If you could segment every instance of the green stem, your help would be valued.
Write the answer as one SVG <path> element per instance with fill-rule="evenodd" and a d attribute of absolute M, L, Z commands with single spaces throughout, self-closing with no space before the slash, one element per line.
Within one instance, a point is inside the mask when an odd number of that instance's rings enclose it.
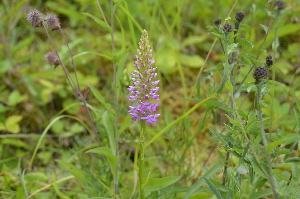
<path fill-rule="evenodd" d="M 265 149 L 268 145 L 268 142 L 265 131 L 264 132 L 264 127 L 262 119 L 262 112 L 260 104 L 261 99 L 262 95 L 261 96 L 262 85 L 264 84 L 260 83 L 259 83 L 257 87 L 257 94 L 258 112 L 260 125 L 260 129 L 263 141 L 263 142 Z M 268 153 L 266 154 L 267 160 L 269 173 L 268 176 L 267 176 L 271 184 L 272 189 L 273 193 L 275 199 L 279 199 L 278 195 L 277 194 L 275 182 L 274 177 L 272 173 L 272 165 L 270 156 Z"/>
<path fill-rule="evenodd" d="M 146 132 L 146 124 L 145 120 L 142 120 L 141 122 L 141 126 L 140 143 L 140 150 L 139 167 L 138 173 L 139 177 L 140 191 L 140 199 L 144 199 L 144 194 L 143 177 L 144 161 L 144 143 Z"/>
<path fill-rule="evenodd" d="M 274 66 L 276 62 L 276 58 L 277 42 L 277 25 L 278 19 L 280 15 L 280 11 L 278 11 L 275 16 L 274 23 L 274 28 L 275 26 L 274 33 L 274 43 L 273 54 L 274 60 L 273 67 L 275 67 Z M 271 102 L 271 115 L 273 116 L 274 114 L 274 107 L 275 89 L 275 72 L 274 68 L 273 68 L 272 73 L 272 82 L 271 97 L 272 95 Z M 272 116 L 270 120 L 270 126 L 269 131 L 271 134 L 273 127 L 273 118 Z"/>

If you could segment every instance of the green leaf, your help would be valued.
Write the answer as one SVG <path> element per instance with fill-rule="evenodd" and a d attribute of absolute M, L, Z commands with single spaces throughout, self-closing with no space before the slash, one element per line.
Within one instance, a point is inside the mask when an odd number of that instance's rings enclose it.
<path fill-rule="evenodd" d="M 296 121 L 296 125 L 297 129 L 296 127 L 297 131 L 295 132 L 300 132 L 300 117 L 298 111 L 295 109 L 293 109 L 295 116 Z"/>
<path fill-rule="evenodd" d="M 3 138 L 5 139 L 0 139 L 0 143 L 3 145 L 9 145 L 22 148 L 27 149 L 31 148 L 28 146 L 30 145 L 24 142 L 20 139 L 10 138 Z"/>
<path fill-rule="evenodd" d="M 209 186 L 210 188 L 216 196 L 218 199 L 223 199 L 222 195 L 221 194 L 217 188 L 216 188 L 214 184 L 210 182 L 207 178 L 204 177 L 204 179 Z"/>
<path fill-rule="evenodd" d="M 292 176 L 290 185 L 293 187 L 297 187 L 298 189 L 299 181 L 299 175 L 298 164 L 296 161 L 292 166 L 291 172 L 292 170 Z"/>
<path fill-rule="evenodd" d="M 227 137 L 223 135 L 222 134 L 217 132 L 210 128 L 209 129 L 212 134 L 213 134 L 221 141 L 225 144 L 228 144 L 228 141 L 226 139 Z"/>
<path fill-rule="evenodd" d="M 145 188 L 145 191 L 157 191 L 162 189 L 172 184 L 173 184 L 178 181 L 181 177 L 179 176 L 175 176 L 173 177 L 157 178 L 149 178 L 147 184 Z"/>
<path fill-rule="evenodd" d="M 215 66 L 204 70 L 204 72 L 211 72 L 216 70 L 220 70 L 224 68 L 223 64 L 225 63 L 223 62 L 221 62 Z"/>
<path fill-rule="evenodd" d="M 116 57 L 115 55 L 112 61 L 115 63 L 116 63 L 128 53 L 133 47 L 134 46 L 130 47 L 129 47 L 125 49 L 123 49 L 117 53 Z"/>
<path fill-rule="evenodd" d="M 142 31 L 143 30 L 139 24 L 132 16 L 129 11 L 129 9 L 125 9 L 122 5 L 119 5 L 120 8 L 127 16 L 138 29 L 141 33 Z"/>
<path fill-rule="evenodd" d="M 230 123 L 234 124 L 235 126 L 242 127 L 242 126 L 241 122 L 235 120 L 231 118 L 226 114 L 224 115 L 229 119 Z"/>
<path fill-rule="evenodd" d="M 0 61 L 0 67 L 1 65 L 0 70 L 0 74 L 3 73 L 5 73 L 9 70 L 13 68 L 10 61 L 8 59 L 6 60 Z"/>
<path fill-rule="evenodd" d="M 227 81 L 225 84 L 225 87 L 230 91 L 228 92 L 233 93 L 233 87 L 230 81 Z"/>
<path fill-rule="evenodd" d="M 8 100 L 8 105 L 10 106 L 14 106 L 20 103 L 26 99 L 27 99 L 27 96 L 26 95 L 22 95 L 19 93 L 20 92 L 16 90 L 14 91 L 9 95 Z"/>
<path fill-rule="evenodd" d="M 273 193 L 271 188 L 263 190 L 261 190 L 257 191 L 256 193 L 252 194 L 250 198 L 253 199 L 257 199 L 262 198 L 266 196 L 271 195 Z"/>
<path fill-rule="evenodd" d="M 259 25 L 264 29 L 264 30 L 267 35 L 269 29 L 268 26 L 266 26 L 262 24 Z"/>
<path fill-rule="evenodd" d="M 55 191 L 60 198 L 65 199 L 69 199 L 71 198 L 61 192 L 58 187 L 57 185 L 55 173 L 53 172 L 52 171 L 53 182 L 53 186 Z"/>
<path fill-rule="evenodd" d="M 264 63 L 261 62 L 250 56 L 247 56 L 248 59 L 251 60 L 252 63 L 257 66 L 264 66 Z"/>
<path fill-rule="evenodd" d="M 236 42 L 240 44 L 247 45 L 251 47 L 252 49 L 254 47 L 253 43 L 250 42 L 250 41 L 243 38 L 236 38 Z"/>
<path fill-rule="evenodd" d="M 110 147 L 114 155 L 116 152 L 116 145 L 115 138 L 116 140 L 114 133 L 114 125 L 112 120 L 111 119 L 112 116 L 111 115 L 108 111 L 105 111 L 102 116 L 102 122 L 105 128 L 109 139 Z"/>
<path fill-rule="evenodd" d="M 236 52 L 238 44 L 237 43 L 233 43 L 233 44 L 228 45 L 228 50 L 227 54 L 229 55 L 234 52 Z"/>
<path fill-rule="evenodd" d="M 75 176 L 75 177 L 81 184 L 85 186 L 86 185 L 88 184 L 88 181 L 85 175 L 82 170 L 81 170 L 74 165 L 70 163 L 60 160 L 56 160 L 62 167 L 62 168 L 66 170 Z"/>
<path fill-rule="evenodd" d="M 290 158 L 284 161 L 287 163 L 296 162 L 294 163 L 299 162 L 300 162 L 300 158 Z"/>
<path fill-rule="evenodd" d="M 12 133 L 19 133 L 20 131 L 20 127 L 18 123 L 24 118 L 21 116 L 17 116 L 13 115 L 13 116 L 8 117 L 5 122 L 6 130 Z"/>
<path fill-rule="evenodd" d="M 279 145 L 284 143 L 285 144 L 289 144 L 293 142 L 295 142 L 299 140 L 300 140 L 300 135 L 298 134 L 292 134 L 290 135 L 286 135 L 285 137 L 281 138 L 280 139 L 270 143 L 269 144 L 266 148 L 266 152 L 269 153 L 273 150 L 271 149 L 273 149 Z"/>
<path fill-rule="evenodd" d="M 109 162 L 111 167 L 111 171 L 114 176 L 115 176 L 116 172 L 117 160 L 118 160 L 116 156 L 115 156 L 110 148 L 106 147 L 100 147 L 92 149 L 91 149 L 85 152 L 88 153 L 94 153 L 101 154 L 107 157 L 107 158 Z"/>
<path fill-rule="evenodd" d="M 100 93 L 93 85 L 89 84 L 89 87 L 94 95 L 102 105 L 104 105 L 105 108 L 110 112 L 114 114 L 115 114 L 115 111 L 111 108 L 111 104 L 107 103 L 106 103 L 104 98 Z"/>
<path fill-rule="evenodd" d="M 205 35 L 201 36 L 189 36 L 183 40 L 182 45 L 181 43 L 182 47 L 185 47 L 196 44 L 201 43 L 207 39 L 207 36 Z"/>
<path fill-rule="evenodd" d="M 207 33 L 212 36 L 223 40 L 225 38 L 223 36 L 219 34 L 214 32 L 209 32 L 211 33 Z"/>
<path fill-rule="evenodd" d="M 112 31 L 111 27 L 109 26 L 103 21 L 97 17 L 94 16 L 94 15 L 87 13 L 82 13 L 82 14 L 87 16 L 93 19 L 96 23 L 110 32 Z"/>
<path fill-rule="evenodd" d="M 25 177 L 24 179 L 28 182 L 35 181 L 41 182 L 45 183 L 48 182 L 49 177 L 45 174 L 40 172 L 30 172 L 32 173 L 28 173 Z"/>
<path fill-rule="evenodd" d="M 194 55 L 180 54 L 179 58 L 181 63 L 184 65 L 185 65 L 192 68 L 200 68 L 204 63 L 204 59 L 198 55 Z"/>
<path fill-rule="evenodd" d="M 121 126 L 117 132 L 118 137 L 131 123 L 132 122 L 131 117 L 129 114 L 127 114 L 124 121 Z"/>
<path fill-rule="evenodd" d="M 208 179 L 218 171 L 220 170 L 223 165 L 219 162 L 218 162 L 201 177 L 199 179 L 196 183 L 191 186 L 183 197 L 183 199 L 187 199 L 191 197 L 199 188 L 205 181 L 204 178 L 208 178 Z"/>

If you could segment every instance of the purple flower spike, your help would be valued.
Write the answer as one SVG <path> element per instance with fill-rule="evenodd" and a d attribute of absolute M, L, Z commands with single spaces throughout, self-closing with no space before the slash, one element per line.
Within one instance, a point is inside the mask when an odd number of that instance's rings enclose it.
<path fill-rule="evenodd" d="M 147 124 L 151 124 L 155 122 L 158 123 L 157 118 L 161 115 L 155 113 L 159 104 L 155 103 L 151 103 L 151 100 L 155 100 L 160 101 L 159 95 L 156 95 L 160 87 L 156 87 L 160 80 L 153 81 L 152 79 L 156 77 L 158 73 L 155 73 L 156 69 L 151 66 L 156 62 L 151 58 L 153 57 L 152 50 L 149 45 L 148 34 L 146 30 L 143 30 L 141 38 L 139 44 L 138 55 L 135 55 L 136 61 L 134 61 L 134 65 L 137 70 L 135 70 L 131 74 L 134 86 L 129 86 L 128 90 L 131 92 L 131 96 L 129 96 L 129 101 L 134 103 L 134 106 L 129 106 L 130 110 L 128 111 L 131 116 L 133 121 L 147 120 L 146 121 Z"/>

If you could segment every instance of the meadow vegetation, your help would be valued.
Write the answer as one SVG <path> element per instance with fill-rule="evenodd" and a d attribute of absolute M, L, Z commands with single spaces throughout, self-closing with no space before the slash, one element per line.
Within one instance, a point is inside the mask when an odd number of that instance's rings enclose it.
<path fill-rule="evenodd" d="M 86 199 L 91 198 L 140 198 L 167 199 L 182 198 L 186 199 L 211 198 L 223 199 L 300 198 L 299 180 L 300 128 L 300 80 L 298 76 L 300 71 L 300 0 L 275 1 L 245 0 L 174 0 L 170 1 L 148 0 L 19 0 L 3 0 L 0 5 L 0 198 L 11 199 L 35 198 L 39 199 L 66 198 Z"/>

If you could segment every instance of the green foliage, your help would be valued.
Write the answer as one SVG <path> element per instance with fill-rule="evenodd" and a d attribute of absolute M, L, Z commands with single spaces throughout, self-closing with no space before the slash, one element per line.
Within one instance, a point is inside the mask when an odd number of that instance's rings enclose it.
<path fill-rule="evenodd" d="M 278 198 L 299 198 L 299 134 L 300 130 L 299 73 L 299 24 L 298 20 L 300 4 L 292 0 L 285 1 L 285 9 L 279 12 L 273 10 L 273 1 L 246 1 L 235 3 L 235 1 L 161 1 L 157 0 L 127 1 L 100 1 L 86 0 L 67 1 L 33 0 L 11 1 L 5 0 L 0 3 L 0 93 L 0 198 L 139 198 L 138 169 L 140 123 L 132 121 L 128 111 L 128 87 L 131 83 L 130 73 L 135 69 L 132 64 L 142 30 L 147 29 L 158 73 L 161 100 L 159 110 L 161 116 L 158 124 L 151 125 L 145 136 L 145 164 L 143 169 L 145 198 L 234 198 L 276 198 L 272 188 L 276 187 Z M 50 31 L 51 43 L 42 26 L 33 28 L 24 16 L 32 8 L 37 8 L 45 15 L 47 11 L 58 15 L 66 40 L 59 30 Z M 44 55 L 49 51 L 55 51 L 54 45 L 72 79 L 82 94 L 71 86 L 61 65 L 55 68 L 44 61 Z M 261 88 L 252 77 L 253 70 L 259 66 L 266 66 L 266 55 L 274 55 L 273 65 L 267 68 L 270 77 L 261 83 Z M 245 12 L 245 19 L 237 25 L 234 14 L 240 10 Z M 231 24 L 233 31 L 229 33 L 223 32 L 224 21 Z M 214 26 L 213 21 L 218 17 L 222 18 L 221 26 Z M 71 53 L 66 45 L 67 40 Z"/>

